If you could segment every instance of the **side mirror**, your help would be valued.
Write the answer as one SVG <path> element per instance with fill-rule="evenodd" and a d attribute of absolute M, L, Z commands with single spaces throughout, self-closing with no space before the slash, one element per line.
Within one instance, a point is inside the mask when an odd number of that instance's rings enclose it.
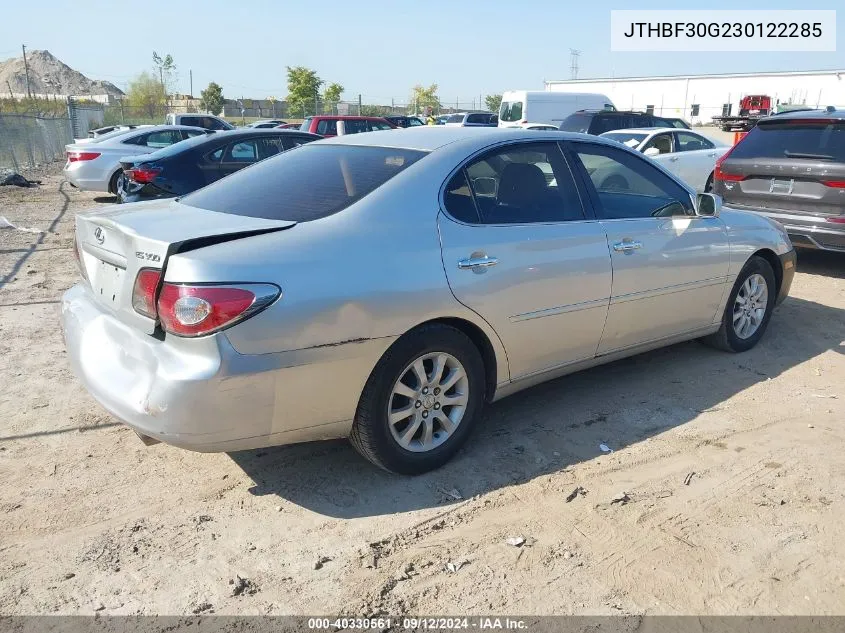
<path fill-rule="evenodd" d="M 697 216 L 708 217 L 717 217 L 720 215 L 722 204 L 722 199 L 719 195 L 707 193 L 701 193 L 697 196 L 695 208 Z"/>
<path fill-rule="evenodd" d="M 497 182 L 495 178 L 487 177 L 480 177 L 474 179 L 472 182 L 475 193 L 478 195 L 494 197 L 497 193 Z"/>
<path fill-rule="evenodd" d="M 660 155 L 660 151 L 658 148 L 654 147 L 650 147 L 644 151 L 644 155 L 651 157 L 657 156 Z"/>

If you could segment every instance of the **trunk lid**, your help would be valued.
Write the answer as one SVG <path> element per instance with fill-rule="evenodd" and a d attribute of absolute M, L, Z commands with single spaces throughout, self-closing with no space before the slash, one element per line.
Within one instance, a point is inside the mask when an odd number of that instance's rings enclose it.
<path fill-rule="evenodd" d="M 725 174 L 742 179 L 720 181 L 718 191 L 727 203 L 774 211 L 785 211 L 797 215 L 826 216 L 839 216 L 845 213 L 845 187 L 841 186 L 845 178 L 845 121 L 812 120 L 775 120 L 763 120 L 741 140 L 721 163 L 721 169 Z"/>
<path fill-rule="evenodd" d="M 168 257 L 175 253 L 259 234 L 287 229 L 295 225 L 292 221 L 261 219 L 206 210 L 181 204 L 172 199 L 158 200 L 80 214 L 76 218 L 76 237 L 81 267 L 97 301 L 112 312 L 122 321 L 151 334 L 155 329 L 157 321 L 137 313 L 132 306 L 132 294 L 137 272 L 143 268 L 162 270 L 167 266 Z"/>

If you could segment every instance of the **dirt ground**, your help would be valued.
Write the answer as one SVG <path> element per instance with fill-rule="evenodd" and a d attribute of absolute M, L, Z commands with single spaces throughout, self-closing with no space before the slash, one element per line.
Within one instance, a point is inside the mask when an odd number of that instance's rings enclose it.
<path fill-rule="evenodd" d="M 5 614 L 433 614 L 845 614 L 845 257 L 802 252 L 791 296 L 775 313 L 763 342 L 748 354 L 730 355 L 690 342 L 557 380 L 492 405 L 464 451 L 444 469 L 416 478 L 395 477 L 372 468 L 344 440 L 233 454 L 198 454 L 162 445 L 148 448 L 88 397 L 69 369 L 58 324 L 58 299 L 77 277 L 72 250 L 74 214 L 109 202 L 71 188 L 55 168 L 43 171 L 41 188 L 0 188 L 0 214 L 17 226 L 46 230 L 46 234 L 0 229 L 0 613 Z"/>

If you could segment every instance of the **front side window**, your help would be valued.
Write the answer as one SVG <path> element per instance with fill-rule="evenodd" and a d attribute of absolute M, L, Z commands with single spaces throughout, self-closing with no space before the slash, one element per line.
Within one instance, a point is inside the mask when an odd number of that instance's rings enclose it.
<path fill-rule="evenodd" d="M 711 141 L 697 134 L 685 132 L 677 132 L 676 136 L 677 152 L 691 151 L 712 149 L 716 146 Z"/>
<path fill-rule="evenodd" d="M 447 186 L 446 209 L 456 218 L 468 223 L 503 224 L 570 221 L 584 219 L 583 208 L 570 170 L 556 143 L 524 143 L 493 151 L 467 165 L 463 171 L 465 180 L 455 179 Z M 475 206 L 475 214 L 468 204 L 465 183 L 472 195 L 469 199 Z"/>
<path fill-rule="evenodd" d="M 499 120 L 506 122 L 513 122 L 520 121 L 523 117 L 523 105 L 522 101 L 515 101 L 511 102 L 502 102 L 500 107 Z"/>
<path fill-rule="evenodd" d="M 370 127 L 372 131 L 384 130 L 388 130 L 393 129 L 388 123 L 381 121 L 370 121 Z"/>
<path fill-rule="evenodd" d="M 370 131 L 370 122 L 366 120 L 353 119 L 349 119 L 344 121 L 345 134 L 351 134 L 364 133 Z"/>
<path fill-rule="evenodd" d="M 657 149 L 660 155 L 674 152 L 673 151 L 672 133 L 661 133 L 652 137 L 644 147 L 642 151 L 645 152 L 650 149 Z"/>
<path fill-rule="evenodd" d="M 644 158 L 620 148 L 591 143 L 573 142 L 572 146 L 596 192 L 599 203 L 597 211 L 601 219 L 621 219 L 677 216 L 678 215 L 695 215 L 689 192 L 683 187 Z"/>
<path fill-rule="evenodd" d="M 185 116 L 180 119 L 180 125 L 202 127 L 200 117 L 192 116 Z"/>
<path fill-rule="evenodd" d="M 269 219 L 302 222 L 320 219 L 342 211 L 375 190 L 425 156 L 426 152 L 405 149 L 344 145 L 308 144 L 296 150 L 283 153 L 242 170 L 182 198 L 181 202 L 190 206 L 235 215 Z"/>
<path fill-rule="evenodd" d="M 317 129 L 317 133 L 321 135 L 337 135 L 337 124 L 336 120 L 324 119 L 318 120 Z"/>
<path fill-rule="evenodd" d="M 407 118 L 407 123 L 406 127 L 422 126 L 424 125 L 422 121 L 417 118 L 413 117 L 412 117 L 408 119 Z"/>
<path fill-rule="evenodd" d="M 282 138 L 277 136 L 271 137 L 258 139 L 260 161 L 287 150 L 285 146 Z"/>
<path fill-rule="evenodd" d="M 446 124 L 463 124 L 465 116 L 464 114 L 454 114 L 448 116 L 446 120 Z"/>
<path fill-rule="evenodd" d="M 135 144 L 153 148 L 160 148 L 167 147 L 182 140 L 180 132 L 172 130 L 162 130 L 143 135 L 135 140 Z"/>
<path fill-rule="evenodd" d="M 226 149 L 223 159 L 224 162 L 254 162 L 258 159 L 257 140 L 249 140 L 232 143 Z"/>

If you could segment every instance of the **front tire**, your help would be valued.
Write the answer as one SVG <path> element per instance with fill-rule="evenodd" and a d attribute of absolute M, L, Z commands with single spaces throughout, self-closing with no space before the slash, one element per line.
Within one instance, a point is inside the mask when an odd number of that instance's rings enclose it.
<path fill-rule="evenodd" d="M 715 333 L 701 340 L 707 344 L 722 350 L 736 353 L 746 351 L 754 347 L 762 337 L 767 327 L 776 300 L 777 292 L 775 277 L 771 265 L 762 257 L 752 256 L 741 271 L 728 298 L 720 329 Z"/>
<path fill-rule="evenodd" d="M 388 471 L 408 475 L 420 474 L 440 467 L 452 458 L 466 440 L 482 411 L 485 397 L 485 373 L 481 354 L 471 340 L 460 330 L 444 324 L 431 324 L 419 328 L 403 336 L 388 350 L 376 366 L 366 384 L 357 409 L 350 438 L 352 445 L 370 462 Z"/>
<path fill-rule="evenodd" d="M 122 174 L 122 170 L 117 170 L 111 177 L 108 186 L 108 192 L 115 196 L 119 196 L 118 187 L 118 180 Z"/>

